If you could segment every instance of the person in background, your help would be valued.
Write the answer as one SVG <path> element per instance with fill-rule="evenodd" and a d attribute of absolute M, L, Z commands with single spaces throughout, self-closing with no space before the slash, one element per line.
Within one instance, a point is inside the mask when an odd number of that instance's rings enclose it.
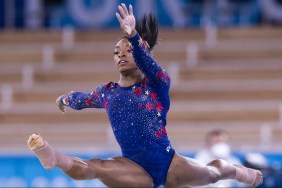
<path fill-rule="evenodd" d="M 233 164 L 237 164 L 241 165 L 242 164 L 240 160 L 233 154 L 232 155 L 232 150 L 229 143 L 230 139 L 228 132 L 222 129 L 214 129 L 210 131 L 206 134 L 205 141 L 205 147 L 197 153 L 194 157 L 197 160 L 207 165 L 210 161 L 218 159 L 222 159 L 227 161 Z M 226 180 L 220 181 L 216 183 L 208 185 L 206 186 L 219 187 L 246 187 L 246 185 L 230 179 Z"/>

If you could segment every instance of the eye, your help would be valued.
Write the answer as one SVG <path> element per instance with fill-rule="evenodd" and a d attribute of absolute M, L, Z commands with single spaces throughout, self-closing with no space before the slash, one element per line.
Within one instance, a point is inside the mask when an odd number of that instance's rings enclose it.
<path fill-rule="evenodd" d="M 127 50 L 127 52 L 131 53 L 131 50 Z"/>
<path fill-rule="evenodd" d="M 120 52 L 116 51 L 112 54 L 116 55 Z"/>

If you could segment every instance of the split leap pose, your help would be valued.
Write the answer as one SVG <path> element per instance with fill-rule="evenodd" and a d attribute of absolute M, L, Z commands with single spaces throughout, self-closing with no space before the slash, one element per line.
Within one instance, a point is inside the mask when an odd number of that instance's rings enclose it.
<path fill-rule="evenodd" d="M 260 171 L 244 167 L 244 166 L 231 164 L 223 160 L 214 160 L 205 165 L 193 159 L 179 155 L 173 148 L 170 143 L 166 130 L 166 118 L 170 103 L 169 93 L 170 83 L 170 76 L 158 64 L 152 57 L 150 53 L 156 43 L 158 34 L 158 25 L 155 17 L 151 14 L 142 18 L 141 21 L 136 23 L 131 4 L 128 10 L 124 3 L 118 7 L 120 13 L 115 13 L 125 36 L 117 44 L 114 49 L 114 62 L 120 74 L 120 79 L 118 83 L 111 82 L 107 84 L 100 86 L 90 93 L 74 92 L 60 96 L 57 100 L 57 104 L 60 110 L 64 112 L 66 106 L 78 110 L 86 108 L 104 108 L 108 115 L 116 139 L 120 146 L 122 152 L 122 156 L 104 160 L 95 158 L 88 160 L 77 159 L 63 154 L 47 143 L 42 136 L 35 134 L 31 135 L 28 140 L 28 146 L 35 154 L 39 159 L 44 168 L 51 169 L 58 167 L 69 176 L 74 179 L 79 180 L 94 179 L 98 178 L 106 185 L 110 187 L 156 187 L 163 185 L 166 187 L 199 186 L 217 182 L 224 179 L 234 179 L 252 186 L 257 186 L 262 183 L 262 174 Z"/>

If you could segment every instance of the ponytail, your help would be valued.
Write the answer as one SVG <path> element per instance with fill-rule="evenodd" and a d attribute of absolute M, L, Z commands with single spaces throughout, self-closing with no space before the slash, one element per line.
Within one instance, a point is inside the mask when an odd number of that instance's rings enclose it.
<path fill-rule="evenodd" d="M 158 22 L 156 17 L 154 14 L 150 13 L 151 14 L 145 14 L 145 15 L 141 17 L 141 19 L 136 21 L 136 24 L 135 28 L 138 33 L 141 37 L 141 38 L 147 42 L 149 46 L 149 49 L 147 50 L 151 51 L 153 49 L 157 42 L 158 34 Z"/>

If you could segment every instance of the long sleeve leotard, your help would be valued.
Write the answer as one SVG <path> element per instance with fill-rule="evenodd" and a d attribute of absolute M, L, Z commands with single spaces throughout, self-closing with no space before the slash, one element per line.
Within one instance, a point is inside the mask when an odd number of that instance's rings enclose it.
<path fill-rule="evenodd" d="M 170 82 L 170 77 L 147 52 L 145 43 L 138 34 L 132 38 L 128 38 L 129 44 L 132 49 L 132 53 L 136 64 L 145 76 L 142 82 L 133 85 L 129 87 L 121 87 L 116 83 L 112 82 L 98 87 L 93 91 L 89 93 L 79 92 L 72 92 L 66 95 L 62 99 L 64 104 L 74 109 L 79 110 L 85 108 L 105 108 L 114 134 L 120 146 L 123 156 L 135 162 L 143 167 L 153 178 L 156 186 L 164 183 L 165 179 L 159 180 L 161 176 L 166 176 L 167 171 L 173 155 L 174 151 L 170 144 L 166 130 L 166 119 L 170 104 L 169 94 Z"/>

